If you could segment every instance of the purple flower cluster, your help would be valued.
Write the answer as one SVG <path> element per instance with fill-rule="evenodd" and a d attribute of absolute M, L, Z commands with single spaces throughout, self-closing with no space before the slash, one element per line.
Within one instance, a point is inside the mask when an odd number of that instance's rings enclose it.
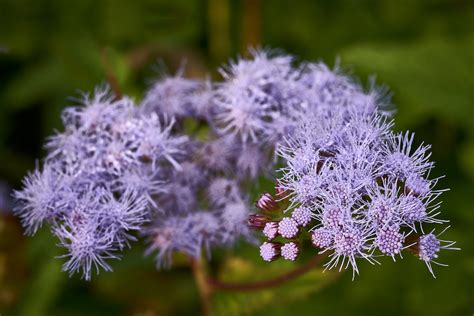
<path fill-rule="evenodd" d="M 93 96 L 84 96 L 79 105 L 65 109 L 62 116 L 64 131 L 52 136 L 46 144 L 47 154 L 42 165 L 24 179 L 22 190 L 14 192 L 17 202 L 15 212 L 21 219 L 27 233 L 32 235 L 46 222 L 67 252 L 64 270 L 80 273 L 89 280 L 93 269 L 111 270 L 107 259 L 120 258 L 120 252 L 139 236 L 146 236 L 149 242 L 148 253 L 156 253 L 157 266 L 169 266 L 176 251 L 196 258 L 216 247 L 233 245 L 240 237 L 254 240 L 246 222 L 249 212 L 247 196 L 253 179 L 272 172 L 279 155 L 286 162 L 278 189 L 279 198 L 290 202 L 286 216 L 278 219 L 257 214 L 249 219 L 250 226 L 261 228 L 268 240 L 260 249 L 261 256 L 268 262 L 281 257 L 294 261 L 300 252 L 299 236 L 311 229 L 313 245 L 332 253 L 328 267 L 350 265 L 357 271 L 356 258 L 361 257 L 374 262 L 374 250 L 395 258 L 405 246 L 409 235 L 423 232 L 421 223 L 445 223 L 437 217 L 439 204 L 434 202 L 441 192 L 432 189 L 438 180 L 427 178 L 432 165 L 427 145 L 413 148 L 413 135 L 391 133 L 392 122 L 388 120 L 390 102 L 384 90 L 372 85 L 368 91 L 338 69 L 332 70 L 322 63 L 295 64 L 292 56 L 265 51 L 252 51 L 249 59 L 240 58 L 221 68 L 222 82 L 183 78 L 183 68 L 175 76 L 164 76 L 153 83 L 139 105 L 129 98 L 113 99 L 106 88 L 96 90 Z M 429 266 L 441 248 L 450 248 L 453 244 L 440 241 L 431 233 L 415 242 L 420 256 Z M 257 203 L 258 208 L 271 213 L 281 209 L 282 204 L 266 193 Z"/>
<path fill-rule="evenodd" d="M 34 234 L 45 222 L 51 225 L 52 233 L 58 237 L 61 246 L 66 248 L 68 261 L 64 265 L 64 269 L 71 273 L 81 271 L 84 278 L 90 279 L 92 268 L 110 270 L 106 259 L 119 257 L 117 252 L 129 246 L 129 242 L 136 239 L 133 232 L 141 229 L 151 218 L 149 209 L 153 204 L 153 196 L 165 190 L 161 176 L 161 169 L 168 165 L 179 166 L 176 160 L 183 151 L 182 147 L 186 141 L 186 137 L 170 135 L 173 124 L 160 121 L 157 115 L 143 116 L 139 114 L 133 102 L 128 98 L 113 100 L 106 89 L 98 89 L 93 97 L 84 96 L 79 106 L 67 108 L 63 113 L 64 132 L 58 133 L 50 138 L 46 146 L 48 153 L 43 165 L 25 178 L 23 190 L 14 192 L 17 202 L 15 211 L 22 221 L 28 234 Z"/>
<path fill-rule="evenodd" d="M 204 140 L 185 135 L 183 119 L 195 118 L 198 129 L 205 130 L 210 124 L 201 124 L 206 116 L 195 117 L 198 104 L 202 107 L 208 106 L 209 98 L 199 94 L 208 94 L 204 84 L 179 77 L 172 77 L 156 82 L 151 88 L 142 104 L 137 106 L 127 97 L 115 101 L 106 89 L 98 89 L 93 97 L 85 96 L 79 106 L 66 108 L 62 116 L 65 130 L 51 137 L 46 146 L 48 154 L 42 165 L 24 179 L 24 189 L 15 192 L 17 203 L 15 212 L 21 219 L 27 233 L 32 235 L 46 222 L 68 252 L 64 257 L 69 258 L 63 268 L 71 273 L 82 272 L 84 279 L 90 279 L 93 268 L 111 270 L 107 259 L 119 258 L 119 252 L 130 245 L 130 241 L 138 239 L 134 231 L 147 235 L 150 242 L 149 253 L 158 249 L 157 266 L 170 265 L 173 252 L 179 251 L 198 258 L 203 249 L 209 252 L 211 247 L 232 244 L 241 236 L 250 236 L 246 223 L 248 209 L 246 199 L 241 189 L 241 182 L 247 177 L 241 172 L 236 172 L 236 166 L 241 156 L 230 138 L 222 137 L 210 130 Z"/>
<path fill-rule="evenodd" d="M 222 83 L 184 78 L 182 68 L 176 75 L 162 77 L 151 86 L 138 106 L 128 96 L 115 101 L 106 88 L 98 89 L 92 97 L 84 96 L 80 105 L 66 108 L 62 116 L 64 131 L 52 136 L 46 144 L 47 156 L 42 165 L 24 179 L 23 189 L 14 193 L 17 201 L 15 212 L 21 219 L 27 233 L 32 235 L 45 223 L 49 224 L 53 233 L 67 250 L 65 268 L 71 273 L 81 271 L 84 278 L 90 279 L 92 268 L 110 270 L 107 259 L 118 258 L 121 251 L 140 235 L 145 235 L 149 241 L 149 253 L 156 251 L 157 266 L 170 265 L 173 252 L 183 252 L 190 256 L 199 257 L 204 249 L 208 254 L 212 247 L 233 245 L 241 236 L 252 239 L 246 223 L 249 210 L 243 184 L 273 169 L 273 148 L 255 142 L 251 144 L 234 132 L 232 121 L 222 122 L 222 116 L 228 109 L 221 101 L 224 90 L 232 87 L 231 78 Z M 268 77 L 274 72 L 269 68 L 263 76 Z M 258 57 L 247 63 L 258 63 Z M 237 74 L 245 76 L 249 69 Z M 266 54 L 258 53 L 259 58 Z M 248 105 L 257 107 L 257 103 Z"/>
<path fill-rule="evenodd" d="M 433 189 L 439 179 L 430 179 L 429 174 L 434 164 L 430 161 L 430 146 L 422 144 L 415 146 L 413 133 L 395 133 L 391 131 L 393 122 L 388 119 L 385 111 L 378 111 L 377 98 L 367 101 L 370 96 L 356 93 L 346 96 L 348 90 L 358 91 L 357 87 L 351 88 L 336 86 L 324 93 L 324 102 L 314 108 L 279 148 L 279 154 L 286 162 L 286 167 L 281 169 L 280 187 L 287 191 L 291 203 L 285 212 L 292 213 L 292 217 L 300 218 L 301 209 L 310 210 L 314 224 L 310 228 L 312 243 L 324 252 L 330 252 L 330 261 L 326 264 L 327 268 L 352 266 L 354 273 L 358 273 L 356 258 L 363 258 L 374 264 L 377 256 L 386 255 L 395 259 L 406 247 L 417 247 L 419 258 L 425 262 L 432 274 L 431 263 L 436 263 L 437 253 L 441 248 L 452 249 L 453 243 L 438 240 L 432 233 L 424 235 L 424 226 L 428 224 L 443 224 L 448 221 L 439 218 L 440 203 L 437 199 L 443 191 Z"/>

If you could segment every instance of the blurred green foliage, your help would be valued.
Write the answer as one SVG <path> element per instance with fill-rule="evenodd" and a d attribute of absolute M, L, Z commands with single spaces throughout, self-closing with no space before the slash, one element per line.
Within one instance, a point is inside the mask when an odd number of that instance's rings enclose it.
<path fill-rule="evenodd" d="M 446 174 L 440 185 L 452 189 L 444 195 L 444 213 L 453 223 L 445 238 L 457 240 L 463 251 L 442 253 L 440 260 L 449 264 L 449 268 L 436 268 L 438 278 L 433 280 L 421 261 L 407 254 L 405 260 L 395 263 L 385 259 L 380 267 L 362 263 L 361 276 L 352 281 L 349 273 L 343 274 L 315 271 L 276 289 L 250 293 L 216 293 L 213 304 L 214 313 L 221 315 L 281 315 L 310 313 L 321 315 L 471 315 L 474 311 L 474 146 L 474 2 L 466 0 L 337 1 L 229 0 L 165 1 L 88 0 L 74 1 L 52 0 L 1 0 L 0 5 L 0 180 L 18 188 L 22 177 L 43 154 L 41 147 L 45 137 L 60 127 L 60 111 L 70 103 L 67 96 L 77 96 L 77 90 L 89 91 L 107 79 L 107 69 L 112 69 L 123 91 L 139 99 L 150 80 L 157 74 L 153 67 L 161 59 L 173 73 L 186 58 L 189 76 L 216 76 L 215 67 L 240 52 L 249 44 L 276 47 L 310 60 L 322 59 L 332 65 L 337 57 L 365 82 L 370 74 L 377 74 L 377 81 L 388 85 L 394 93 L 396 128 L 415 130 L 419 139 L 433 144 L 433 158 L 437 163 L 434 176 Z M 0 214 L 0 315 L 182 315 L 199 313 L 199 300 L 187 261 L 181 257 L 170 271 L 156 271 L 151 257 L 142 257 L 143 249 L 140 245 L 126 253 L 124 260 L 113 263 L 114 272 L 102 274 L 88 283 L 60 272 L 61 259 L 53 258 L 62 252 L 54 246 L 55 241 L 45 229 L 35 238 L 24 238 L 17 220 L 7 213 Z M 261 280 L 292 268 L 290 263 L 263 264 L 252 246 L 240 245 L 229 252 L 216 252 L 210 267 L 213 273 L 226 280 Z"/>

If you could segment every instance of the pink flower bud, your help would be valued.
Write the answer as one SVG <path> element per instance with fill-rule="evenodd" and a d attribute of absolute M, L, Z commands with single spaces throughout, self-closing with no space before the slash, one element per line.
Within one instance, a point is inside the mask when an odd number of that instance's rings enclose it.
<path fill-rule="evenodd" d="M 280 256 L 281 243 L 276 243 L 264 242 L 260 247 L 260 255 L 264 261 L 270 262 L 275 260 L 279 258 Z"/>
<path fill-rule="evenodd" d="M 278 223 L 276 222 L 267 222 L 263 230 L 263 234 L 269 239 L 267 240 L 271 240 L 278 236 Z"/>
<path fill-rule="evenodd" d="M 263 215 L 257 214 L 250 214 L 248 218 L 248 226 L 258 229 L 263 229 L 265 226 L 270 220 L 269 218 Z"/>
<path fill-rule="evenodd" d="M 297 243 L 293 242 L 291 242 L 284 244 L 281 248 L 281 255 L 284 259 L 292 261 L 294 261 L 298 258 L 300 251 L 299 245 Z"/>
<path fill-rule="evenodd" d="M 270 193 L 265 193 L 260 196 L 256 203 L 256 207 L 262 210 L 267 211 L 274 211 L 278 209 L 278 204 Z"/>

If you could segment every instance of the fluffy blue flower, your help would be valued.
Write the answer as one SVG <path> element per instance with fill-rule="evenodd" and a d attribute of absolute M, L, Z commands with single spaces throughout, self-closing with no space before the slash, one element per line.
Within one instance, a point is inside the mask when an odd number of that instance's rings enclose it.
<path fill-rule="evenodd" d="M 418 243 L 416 247 L 420 260 L 424 261 L 433 277 L 435 277 L 432 267 L 432 263 L 442 266 L 447 266 L 446 264 L 442 264 L 434 260 L 438 259 L 438 253 L 441 249 L 458 250 L 460 248 L 453 247 L 456 243 L 452 241 L 442 240 L 437 238 L 446 231 L 448 227 L 437 235 L 434 234 L 434 230 L 427 234 L 423 235 L 419 238 Z"/>
<path fill-rule="evenodd" d="M 138 195 L 136 191 L 126 191 L 117 199 L 111 192 L 101 189 L 91 189 L 80 194 L 74 202 L 75 206 L 67 214 L 63 214 L 61 218 L 57 218 L 53 226 L 53 233 L 60 239 L 60 245 L 68 250 L 68 254 L 63 256 L 69 259 L 62 268 L 71 273 L 82 271 L 83 277 L 87 280 L 91 279 L 92 268 L 96 268 L 98 274 L 100 267 L 110 271 L 111 269 L 106 259 L 116 259 L 120 257 L 118 251 L 130 246 L 129 242 L 136 239 L 131 231 L 138 230 L 148 221 L 147 200 L 143 197 Z"/>
<path fill-rule="evenodd" d="M 141 110 L 145 113 L 159 113 L 164 116 L 177 118 L 194 117 L 198 118 L 205 117 L 207 104 L 211 95 L 209 92 L 209 83 L 205 81 L 188 79 L 183 77 L 184 66 L 173 76 L 163 76 L 154 82 L 147 92 L 140 106 Z"/>
<path fill-rule="evenodd" d="M 16 200 L 16 204 L 14 208 L 14 214 L 20 217 L 25 230 L 28 235 L 33 235 L 42 225 L 45 221 L 50 223 L 54 221 L 57 217 L 69 212 L 72 207 L 74 207 L 77 194 L 71 189 L 72 180 L 70 176 L 61 173 L 55 170 L 53 166 L 45 164 L 41 171 L 39 168 L 28 174 L 23 180 L 23 189 L 20 191 L 15 191 L 14 196 Z"/>
<path fill-rule="evenodd" d="M 81 101 L 82 105 L 66 108 L 62 116 L 65 127 L 64 132 L 59 132 L 50 138 L 46 146 L 48 153 L 42 168 L 38 168 L 23 180 L 23 190 L 14 192 L 17 202 L 15 211 L 20 217 L 28 234 L 34 234 L 44 222 L 49 223 L 54 233 L 60 240 L 60 244 L 67 249 L 69 261 L 64 265 L 64 269 L 73 272 L 81 271 L 84 278 L 91 279 L 91 267 L 111 269 L 105 260 L 119 257 L 118 251 L 129 246 L 129 242 L 136 239 L 132 232 L 139 230 L 148 222 L 157 206 L 155 196 L 167 190 L 164 185 L 163 170 L 167 168 L 180 168 L 178 161 L 187 138 L 183 136 L 171 136 L 173 121 L 166 123 L 155 114 L 141 115 L 130 98 L 113 100 L 106 89 L 98 89 L 93 97 L 85 95 Z"/>
<path fill-rule="evenodd" d="M 243 142 L 261 143 L 274 137 L 275 131 L 279 129 L 287 118 L 282 113 L 283 107 L 287 105 L 282 102 L 283 91 L 288 80 L 294 70 L 292 66 L 293 58 L 288 55 L 271 56 L 266 51 L 252 51 L 253 59 L 239 59 L 220 69 L 224 82 L 218 85 L 214 98 L 215 108 L 215 120 L 220 133 L 235 135 L 241 138 Z"/>

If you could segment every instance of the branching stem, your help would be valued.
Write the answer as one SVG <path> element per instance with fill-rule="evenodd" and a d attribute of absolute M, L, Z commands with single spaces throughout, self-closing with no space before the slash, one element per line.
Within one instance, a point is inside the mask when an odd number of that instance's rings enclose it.
<path fill-rule="evenodd" d="M 231 291 L 253 291 L 271 288 L 277 286 L 281 285 L 298 277 L 308 272 L 320 264 L 320 262 L 328 255 L 326 253 L 315 255 L 312 259 L 303 265 L 296 268 L 295 269 L 271 279 L 259 281 L 251 282 L 241 282 L 237 283 L 225 282 L 210 278 L 208 278 L 207 282 L 212 288 L 216 290 Z"/>
<path fill-rule="evenodd" d="M 201 304 L 202 311 L 202 315 L 207 316 L 211 315 L 211 308 L 212 288 L 207 281 L 207 269 L 205 263 L 203 259 L 190 258 L 191 263 L 191 267 L 196 285 L 199 293 Z"/>

